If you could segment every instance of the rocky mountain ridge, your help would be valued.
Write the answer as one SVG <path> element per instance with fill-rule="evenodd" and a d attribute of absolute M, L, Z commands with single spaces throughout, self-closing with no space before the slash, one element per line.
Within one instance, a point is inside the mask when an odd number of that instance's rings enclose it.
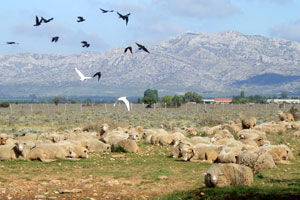
<path fill-rule="evenodd" d="M 248 94 L 273 94 L 283 91 L 295 94 L 299 93 L 300 83 L 297 77 L 300 76 L 300 43 L 277 38 L 269 38 L 257 35 L 246 35 L 233 31 L 223 31 L 215 33 L 199 33 L 189 32 L 172 38 L 158 45 L 147 46 L 150 54 L 138 50 L 133 45 L 133 54 L 128 53 L 124 54 L 124 47 L 117 48 L 106 52 L 84 52 L 80 54 L 62 55 L 27 53 L 0 56 L 0 95 L 15 95 L 34 94 L 46 96 L 51 95 L 90 95 L 105 96 L 109 95 L 116 96 L 142 96 L 145 89 L 152 88 L 158 89 L 160 95 L 182 93 L 188 91 L 195 91 L 205 96 L 214 96 L 238 94 L 242 89 Z M 86 75 L 92 75 L 99 70 L 103 73 L 99 83 L 96 79 L 86 82 L 80 82 L 74 68 L 76 67 Z M 278 77 L 284 77 L 285 81 L 280 81 L 276 84 Z"/>

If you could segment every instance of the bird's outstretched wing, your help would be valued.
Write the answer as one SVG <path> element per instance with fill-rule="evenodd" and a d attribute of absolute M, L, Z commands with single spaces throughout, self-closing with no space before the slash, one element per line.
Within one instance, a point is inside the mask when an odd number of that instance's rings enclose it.
<path fill-rule="evenodd" d="M 99 76 L 98 77 L 98 82 L 100 80 L 101 76 L 101 72 L 98 72 L 94 74 L 93 77 Z"/>
<path fill-rule="evenodd" d="M 77 73 L 80 77 L 81 79 L 82 77 L 82 79 L 86 77 L 75 67 L 75 69 Z"/>
<path fill-rule="evenodd" d="M 130 47 L 126 47 L 124 51 L 124 53 L 126 53 L 128 49 L 132 54 L 132 47 L 128 46 Z"/>
<path fill-rule="evenodd" d="M 127 97 L 122 97 L 118 98 L 119 101 L 123 101 L 124 102 L 126 106 L 128 111 L 130 111 L 130 106 L 129 101 L 125 98 Z"/>

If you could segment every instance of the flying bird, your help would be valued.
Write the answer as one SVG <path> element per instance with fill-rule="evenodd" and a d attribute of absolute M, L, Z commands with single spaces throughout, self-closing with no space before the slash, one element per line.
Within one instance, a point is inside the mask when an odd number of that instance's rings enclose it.
<path fill-rule="evenodd" d="M 124 102 L 126 106 L 128 111 L 130 111 L 130 104 L 128 100 L 127 101 L 126 97 L 121 97 L 117 99 L 113 106 L 115 107 L 115 106 L 119 101 L 123 101 Z"/>
<path fill-rule="evenodd" d="M 20 43 L 12 42 L 6 42 L 7 45 L 19 44 Z"/>
<path fill-rule="evenodd" d="M 53 20 L 55 18 L 46 19 L 42 17 L 41 20 L 41 22 L 47 23 Z"/>
<path fill-rule="evenodd" d="M 93 78 L 97 76 L 98 76 L 98 82 L 100 80 L 101 76 L 101 72 L 98 72 L 94 74 L 93 77 Z"/>
<path fill-rule="evenodd" d="M 40 26 L 42 22 L 42 18 L 40 21 L 37 15 L 36 17 L 36 23 L 32 26 Z"/>
<path fill-rule="evenodd" d="M 139 48 L 139 50 L 143 50 L 148 53 L 150 53 L 146 48 L 146 47 L 140 44 L 139 45 L 136 41 L 136 44 Z"/>
<path fill-rule="evenodd" d="M 92 79 L 92 77 L 88 77 L 84 76 L 75 66 L 75 69 L 77 73 L 80 77 L 80 81 L 85 81 L 89 79 Z"/>
<path fill-rule="evenodd" d="M 54 36 L 56 37 L 52 37 L 52 42 L 57 42 L 59 38 L 58 36 Z"/>
<path fill-rule="evenodd" d="M 132 55 L 132 47 L 130 46 L 128 47 L 126 47 L 124 51 L 124 53 L 126 53 L 128 49 Z"/>
<path fill-rule="evenodd" d="M 103 12 L 101 13 L 114 12 L 114 10 L 106 10 L 101 8 L 99 9 Z"/>
<path fill-rule="evenodd" d="M 126 26 L 128 23 L 130 13 L 126 14 L 127 15 L 123 15 L 118 12 L 116 13 L 120 16 L 118 17 L 121 18 L 126 21 Z"/>
<path fill-rule="evenodd" d="M 76 17 L 78 18 L 77 22 L 80 23 L 78 22 L 82 22 L 86 20 L 81 16 Z"/>
<path fill-rule="evenodd" d="M 86 42 L 88 41 L 83 41 L 80 43 L 84 44 L 81 46 L 84 47 L 88 48 L 90 45 L 90 44 Z"/>

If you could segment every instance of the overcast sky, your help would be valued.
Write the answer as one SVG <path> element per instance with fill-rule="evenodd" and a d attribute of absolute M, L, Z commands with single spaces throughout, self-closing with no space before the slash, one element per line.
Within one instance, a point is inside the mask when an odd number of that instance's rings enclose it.
<path fill-rule="evenodd" d="M 47 1 L 41 0 L 5 0 L 1 2 L 0 13 L 1 36 L 0 41 L 0 55 L 23 52 L 49 53 L 66 54 L 79 53 L 85 51 L 105 51 L 112 48 L 131 45 L 136 41 L 145 45 L 159 44 L 169 38 L 188 31 L 212 33 L 225 30 L 233 30 L 252 35 L 261 35 L 269 37 L 277 37 L 300 42 L 300 0 L 51 0 Z M 130 13 L 128 26 L 118 16 L 116 12 L 103 14 L 98 8 L 111 9 L 124 14 Z M 53 21 L 37 27 L 33 26 L 36 15 L 46 18 L 54 17 Z M 81 40 L 87 40 L 91 45 L 88 50 L 81 47 Z M 82 16 L 87 20 L 82 23 L 76 23 L 77 16 Z M 58 43 L 50 43 L 53 36 L 60 36 Z M 6 45 L 6 41 L 14 41 L 20 43 L 19 45 Z"/>

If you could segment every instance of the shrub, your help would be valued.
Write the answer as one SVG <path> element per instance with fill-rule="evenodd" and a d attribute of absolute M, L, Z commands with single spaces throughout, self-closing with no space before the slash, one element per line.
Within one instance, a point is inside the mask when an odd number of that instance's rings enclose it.
<path fill-rule="evenodd" d="M 0 107 L 5 108 L 9 107 L 10 103 L 8 102 L 1 102 L 0 105 Z"/>

